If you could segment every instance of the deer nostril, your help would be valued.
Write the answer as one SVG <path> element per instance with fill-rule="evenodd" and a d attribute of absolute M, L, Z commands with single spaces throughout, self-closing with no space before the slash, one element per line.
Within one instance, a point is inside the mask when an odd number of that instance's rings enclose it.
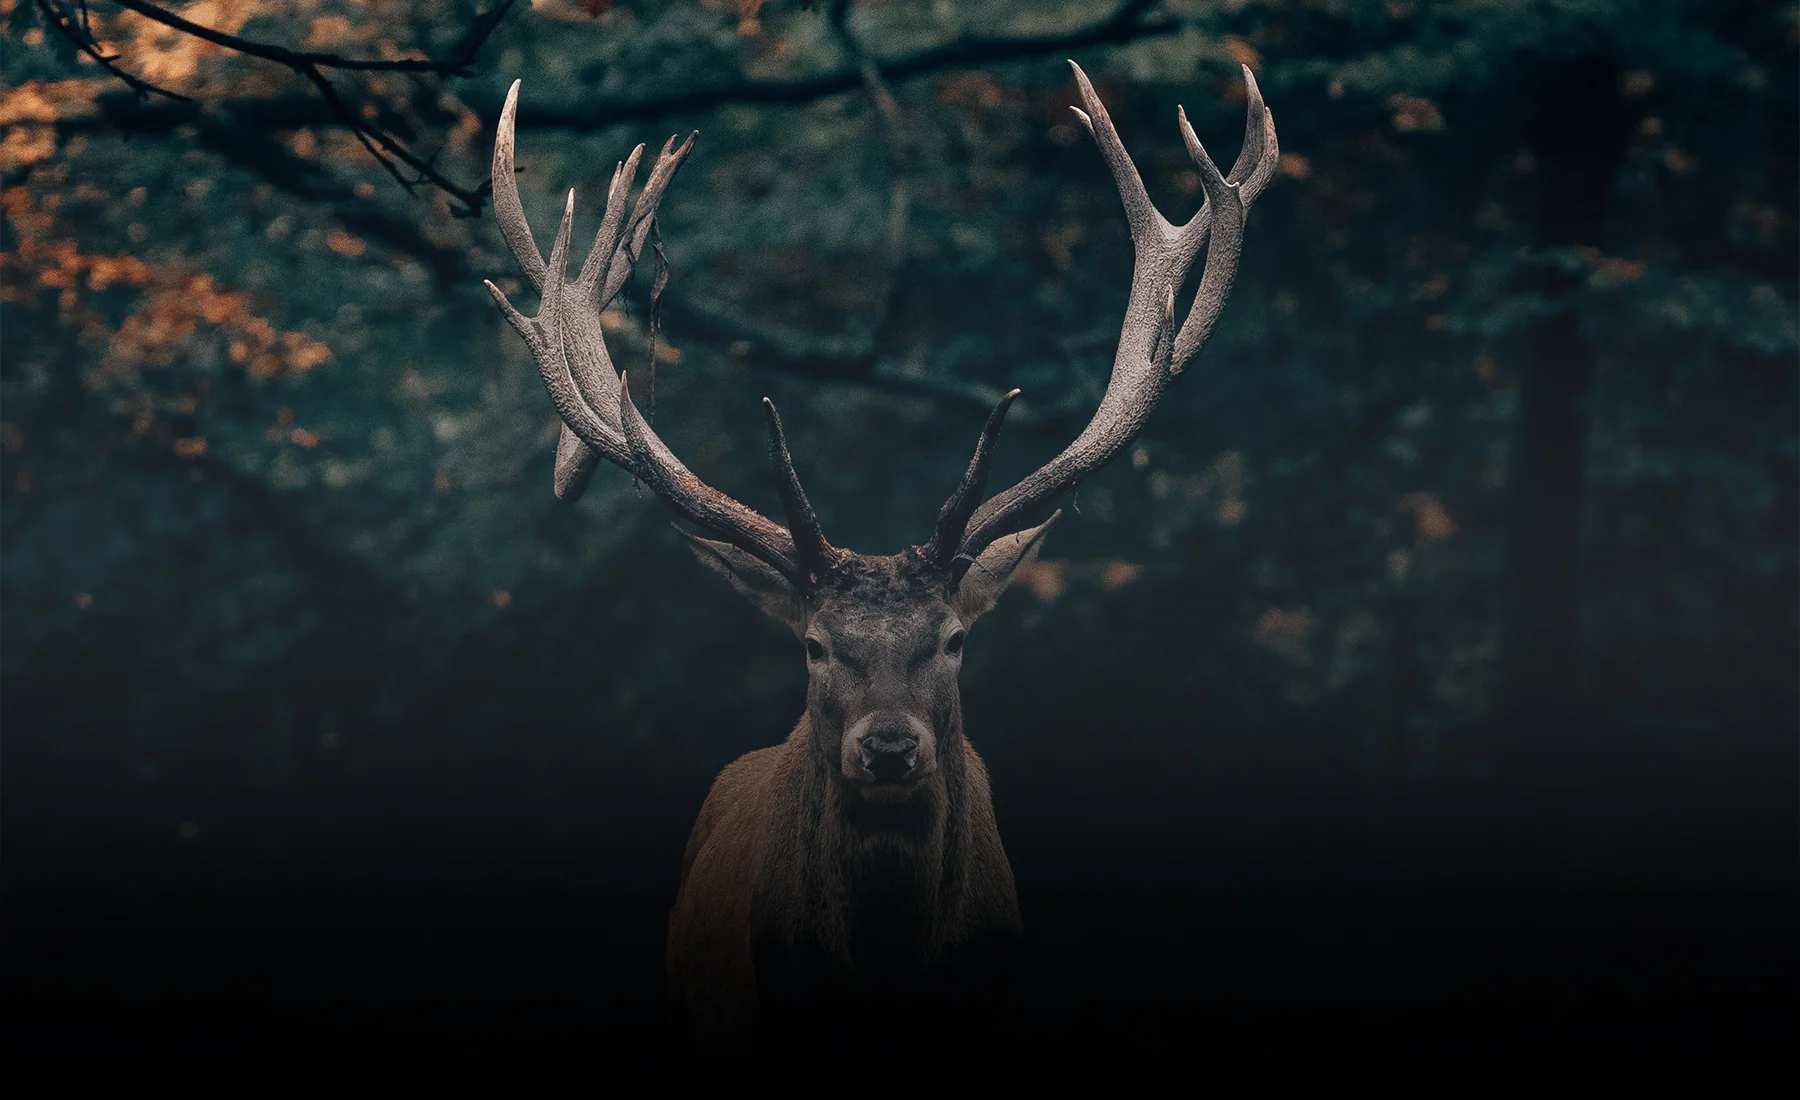
<path fill-rule="evenodd" d="M 863 767 L 878 781 L 889 781 L 902 778 L 916 767 L 918 762 L 918 739 L 908 734 L 872 733 L 861 740 L 858 747 Z"/>

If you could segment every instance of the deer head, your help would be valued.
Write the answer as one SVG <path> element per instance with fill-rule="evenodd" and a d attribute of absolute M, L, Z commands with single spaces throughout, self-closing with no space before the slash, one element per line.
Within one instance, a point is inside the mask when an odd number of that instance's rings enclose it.
<path fill-rule="evenodd" d="M 614 170 L 597 236 L 575 278 L 568 277 L 568 252 L 576 198 L 571 190 L 547 263 L 530 234 L 514 179 L 514 133 L 519 83 L 513 83 L 500 118 L 492 172 L 496 214 L 513 255 L 542 298 L 537 316 L 525 317 L 490 281 L 488 291 L 529 347 L 562 422 L 553 487 L 560 498 L 578 497 L 598 459 L 605 459 L 637 477 L 702 534 L 686 534 L 697 557 L 801 640 L 809 679 L 808 714 L 821 763 L 867 799 L 896 799 L 933 771 L 949 742 L 961 734 L 958 674 L 966 633 L 995 602 L 1017 568 L 1035 554 L 1060 511 L 1034 527 L 1022 525 L 1034 511 L 1108 461 L 1138 435 L 1165 389 L 1212 332 L 1236 272 L 1247 208 L 1273 175 L 1278 151 L 1272 118 L 1247 67 L 1247 119 L 1242 152 L 1228 176 L 1220 173 L 1179 110 L 1178 127 L 1199 173 L 1207 201 L 1187 223 L 1175 227 L 1156 210 L 1100 99 L 1082 70 L 1071 62 L 1083 106 L 1072 110 L 1097 143 L 1123 202 L 1137 257 L 1110 383 L 1089 423 L 1063 451 L 1008 489 L 983 501 L 991 450 L 1017 389 L 1003 397 L 985 423 L 968 466 L 925 542 L 884 557 L 854 553 L 829 543 L 801 484 L 774 404 L 763 399 L 771 456 L 787 520 L 784 527 L 700 480 L 672 453 L 638 412 L 625 377 L 613 370 L 598 317 L 627 279 L 652 228 L 656 208 L 695 140 L 666 142 L 635 202 L 627 202 L 645 148 L 640 145 Z M 1209 239 L 1203 272 L 1186 318 L 1176 326 L 1176 294 Z"/>

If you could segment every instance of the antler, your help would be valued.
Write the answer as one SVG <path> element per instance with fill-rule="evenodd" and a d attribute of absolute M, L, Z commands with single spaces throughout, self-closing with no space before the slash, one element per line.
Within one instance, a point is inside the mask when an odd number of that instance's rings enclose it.
<path fill-rule="evenodd" d="M 961 542 L 967 524 L 980 502 L 985 486 L 994 443 L 1011 405 L 1021 391 L 1015 388 L 1003 395 L 989 416 L 964 475 L 956 490 L 941 508 L 932 540 L 924 548 L 925 556 L 947 567 Z"/>
<path fill-rule="evenodd" d="M 1026 510 L 1065 489 L 1102 465 L 1138 435 L 1168 384 L 1207 340 L 1225 302 L 1237 269 L 1246 211 L 1274 175 L 1279 152 L 1273 121 L 1249 68 L 1243 67 L 1248 103 L 1243 148 L 1229 175 L 1223 177 L 1178 107 L 1178 125 L 1190 156 L 1198 169 L 1207 201 L 1188 223 L 1177 228 L 1164 218 L 1150 200 L 1138 172 L 1085 72 L 1070 60 L 1084 108 L 1071 108 L 1095 141 L 1110 170 L 1124 206 L 1136 253 L 1130 292 L 1109 384 L 1091 420 L 1072 443 L 1048 463 L 976 509 L 954 554 L 946 557 L 945 531 L 972 483 L 985 474 L 985 455 L 1006 403 L 996 410 L 958 494 L 945 507 L 931 549 L 957 574 Z M 1174 325 L 1175 297 L 1200 250 L 1210 237 L 1206 261 L 1190 312 L 1177 332 Z"/>
<path fill-rule="evenodd" d="M 640 478 L 685 519 L 731 542 L 771 565 L 803 590 L 810 588 L 819 574 L 843 554 L 824 539 L 795 472 L 774 406 L 767 401 L 772 453 L 798 543 L 789 530 L 700 480 L 671 452 L 634 406 L 626 376 L 616 374 L 604 343 L 600 314 L 627 281 L 651 230 L 658 205 L 698 134 L 676 147 L 673 136 L 665 143 L 640 194 L 626 206 L 645 146 L 640 145 L 614 170 L 597 236 L 574 281 L 567 278 L 568 251 L 576 193 L 571 189 L 548 262 L 542 257 L 525 217 L 514 176 L 514 139 L 519 80 L 510 89 L 499 121 L 492 170 L 494 206 L 503 234 L 524 276 L 541 292 L 538 316 L 524 317 L 491 281 L 484 283 L 509 322 L 526 341 L 562 422 L 555 467 L 555 491 L 563 500 L 579 497 L 598 459 L 607 460 Z"/>

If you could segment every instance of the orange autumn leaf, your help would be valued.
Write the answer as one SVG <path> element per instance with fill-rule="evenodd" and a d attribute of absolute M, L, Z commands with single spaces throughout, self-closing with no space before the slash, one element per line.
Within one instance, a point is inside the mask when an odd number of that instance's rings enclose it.
<path fill-rule="evenodd" d="M 1103 567 L 1101 574 L 1101 585 L 1103 589 L 1111 591 L 1126 587 L 1139 579 L 1143 571 L 1141 564 L 1123 560 L 1110 560 Z"/>
<path fill-rule="evenodd" d="M 1234 62 L 1254 69 L 1260 67 L 1261 55 L 1246 39 L 1234 36 L 1227 36 L 1223 42 L 1224 49 Z"/>
<path fill-rule="evenodd" d="M 337 227 L 328 232 L 325 241 L 328 248 L 335 253 L 349 257 L 360 257 L 367 248 L 362 240 Z"/>
<path fill-rule="evenodd" d="M 221 47 L 180 30 L 131 13 L 123 13 L 114 19 L 109 30 L 123 37 L 126 41 L 107 52 L 132 57 L 138 75 L 148 81 L 165 86 L 189 81 L 197 75 L 203 60 L 210 60 L 225 52 Z M 260 6 L 255 0 L 198 0 L 183 6 L 170 5 L 183 18 L 223 33 L 234 34 L 241 30 Z"/>
<path fill-rule="evenodd" d="M 1396 93 L 1388 98 L 1387 105 L 1391 113 L 1391 124 L 1397 132 L 1437 132 L 1445 129 L 1445 120 L 1440 108 L 1431 100 L 1418 96 Z"/>
<path fill-rule="evenodd" d="M 15 170 L 48 160 L 56 154 L 56 142 L 53 130 L 42 126 L 22 126 L 9 129 L 0 140 L 0 168 Z"/>
<path fill-rule="evenodd" d="M 299 332 L 284 332 L 252 312 L 254 303 L 247 292 L 225 289 L 212 274 L 165 261 L 152 264 L 133 254 L 88 253 L 58 225 L 59 194 L 20 185 L 0 190 L 0 206 L 14 230 L 7 250 L 0 253 L 0 285 L 6 286 L 8 301 L 27 302 L 48 290 L 60 319 L 84 341 L 103 348 L 98 371 L 90 375 L 91 386 L 131 381 L 145 369 L 174 365 L 189 352 L 189 340 L 223 336 L 228 361 L 260 377 L 305 373 L 329 360 L 329 347 Z M 123 321 L 88 298 L 103 294 L 116 295 L 131 291 Z"/>
<path fill-rule="evenodd" d="M 0 93 L 0 126 L 15 126 L 32 123 L 51 124 L 68 115 L 91 106 L 106 83 L 98 80 L 74 79 L 58 81 L 26 81 L 11 89 Z"/>
<path fill-rule="evenodd" d="M 1015 570 L 1012 580 L 1029 591 L 1040 601 L 1051 602 L 1059 598 L 1067 589 L 1067 563 L 1062 561 L 1051 561 L 1037 559 L 1024 562 Z"/>
<path fill-rule="evenodd" d="M 1452 537 L 1458 533 L 1459 528 L 1442 503 L 1434 494 L 1419 492 L 1408 494 L 1402 497 L 1399 505 L 1402 511 L 1411 513 L 1417 537 L 1427 541 L 1437 541 Z"/>
<path fill-rule="evenodd" d="M 1306 663 L 1309 656 L 1309 644 L 1316 622 L 1307 608 L 1292 608 L 1270 607 L 1263 612 L 1254 629 L 1254 639 L 1264 649 L 1296 663 Z"/>

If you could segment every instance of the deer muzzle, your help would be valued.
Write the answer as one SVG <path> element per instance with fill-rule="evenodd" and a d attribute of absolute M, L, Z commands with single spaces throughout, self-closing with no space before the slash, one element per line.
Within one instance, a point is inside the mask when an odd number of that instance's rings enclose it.
<path fill-rule="evenodd" d="M 907 784 L 928 774 L 933 766 L 930 729 L 918 718 L 900 712 L 878 712 L 855 724 L 848 736 L 844 763 L 847 777 L 866 784 Z"/>

